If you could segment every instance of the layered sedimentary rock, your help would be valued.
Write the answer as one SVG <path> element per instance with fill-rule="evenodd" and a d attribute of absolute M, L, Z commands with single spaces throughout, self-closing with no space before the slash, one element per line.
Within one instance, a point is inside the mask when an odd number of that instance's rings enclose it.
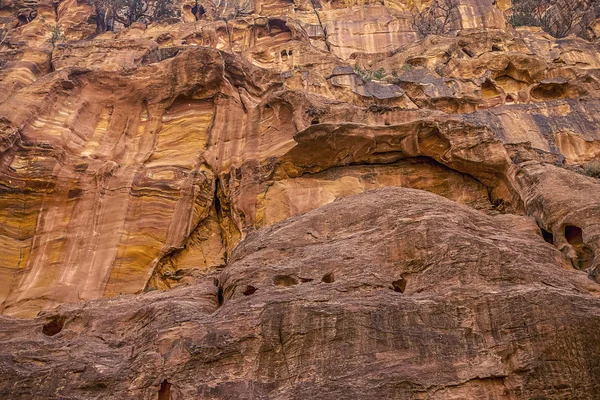
<path fill-rule="evenodd" d="M 93 1 L 7 1 L 0 6 L 0 243 L 0 366 L 4 375 L 0 393 L 11 398 L 336 398 L 594 398 L 600 396 L 597 340 L 600 251 L 600 181 L 580 173 L 600 159 L 600 54 L 597 43 L 572 36 L 559 40 L 532 28 L 513 29 L 504 18 L 509 5 L 473 0 L 459 3 L 442 35 L 420 35 L 414 14 L 429 4 L 402 2 L 255 2 L 233 18 L 237 4 L 222 2 L 199 15 L 193 3 L 179 2 L 180 18 L 100 33 Z"/>
<path fill-rule="evenodd" d="M 41 394 L 66 398 L 154 398 L 169 391 L 170 398 L 333 398 L 342 394 L 353 398 L 445 399 L 468 398 L 594 398 L 598 393 L 598 326 L 600 322 L 598 285 L 572 266 L 559 250 L 542 240 L 534 219 L 510 214 L 490 216 L 425 191 L 402 188 L 386 188 L 343 199 L 249 235 L 234 252 L 223 272 L 190 286 L 159 293 L 90 302 L 83 306 L 66 305 L 35 320 L 13 320 L 9 330 L 3 318 L 3 395 L 24 398 Z M 13 357 L 6 357 L 9 346 Z"/>

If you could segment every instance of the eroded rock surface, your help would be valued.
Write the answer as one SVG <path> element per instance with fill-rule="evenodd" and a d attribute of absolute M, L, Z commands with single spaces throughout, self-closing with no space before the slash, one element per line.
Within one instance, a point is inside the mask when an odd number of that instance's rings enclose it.
<path fill-rule="evenodd" d="M 511 215 L 490 216 L 425 191 L 402 188 L 385 188 L 345 198 L 249 235 L 234 252 L 223 272 L 192 285 L 171 290 L 65 306 L 32 320 L 2 320 L 1 345 L 3 380 L 0 393 L 23 399 L 40 393 L 65 398 L 155 398 L 166 379 L 172 398 L 332 398 L 341 394 L 355 398 L 423 398 L 444 399 L 467 398 L 593 398 L 599 394 L 598 331 L 600 316 L 598 285 L 572 266 L 557 248 L 544 241 L 533 218 Z"/>
<path fill-rule="evenodd" d="M 590 172 L 600 156 L 600 52 L 597 42 L 573 36 L 556 39 L 534 28 L 513 28 L 505 21 L 511 5 L 508 1 L 460 0 L 443 35 L 421 35 L 413 17 L 427 2 L 252 1 L 243 7 L 233 1 L 205 4 L 176 0 L 177 18 L 102 32 L 93 1 L 12 0 L 0 4 L 0 371 L 0 393 L 6 398 L 242 398 L 571 399 L 600 398 L 597 297 L 600 279 L 600 182 Z"/>

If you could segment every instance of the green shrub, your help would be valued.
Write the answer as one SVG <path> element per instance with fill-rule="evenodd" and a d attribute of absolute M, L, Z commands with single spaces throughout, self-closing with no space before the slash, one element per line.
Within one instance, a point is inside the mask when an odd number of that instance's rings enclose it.
<path fill-rule="evenodd" d="M 46 25 L 50 28 L 51 32 L 51 43 L 54 49 L 57 43 L 62 42 L 66 40 L 66 38 L 63 32 L 58 25 Z"/>
<path fill-rule="evenodd" d="M 554 0 L 513 0 L 512 14 L 509 19 L 510 24 L 515 27 L 520 26 L 535 26 L 540 28 L 551 35 L 557 38 L 561 38 L 573 33 L 583 36 L 588 31 L 595 21 L 600 15 L 600 7 L 595 6 L 593 1 L 575 1 L 571 4 L 560 8 Z"/>
<path fill-rule="evenodd" d="M 598 178 L 600 179 L 600 160 L 594 160 L 582 166 L 582 172 L 583 174 L 591 177 Z"/>
<path fill-rule="evenodd" d="M 368 81 L 377 80 L 379 81 L 383 79 L 388 75 L 383 67 L 376 70 L 361 69 L 360 67 L 355 67 L 354 69 L 355 73 L 361 77 L 364 81 Z"/>

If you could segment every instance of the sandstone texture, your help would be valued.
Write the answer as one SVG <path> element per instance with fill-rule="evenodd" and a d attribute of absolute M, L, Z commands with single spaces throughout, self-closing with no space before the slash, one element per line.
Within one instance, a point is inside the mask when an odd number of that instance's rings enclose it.
<path fill-rule="evenodd" d="M 414 1 L 255 0 L 247 3 L 174 1 L 175 17 L 99 32 L 98 2 L 85 0 L 2 0 L 0 7 L 0 373 L 0 399 L 44 399 L 596 399 L 600 398 L 600 45 L 593 33 L 557 39 L 534 27 L 513 28 L 508 22 L 510 1 L 457 0 L 442 32 L 424 35 L 415 16 L 437 3 Z"/>

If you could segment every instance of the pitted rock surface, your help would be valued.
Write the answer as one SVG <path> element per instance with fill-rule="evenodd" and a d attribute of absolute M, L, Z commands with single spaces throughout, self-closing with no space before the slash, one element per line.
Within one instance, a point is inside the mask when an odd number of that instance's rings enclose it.
<path fill-rule="evenodd" d="M 219 399 L 223 398 L 600 399 L 599 315 L 600 261 L 600 55 L 596 19 L 577 24 L 560 40 L 534 27 L 510 27 L 511 1 L 457 0 L 441 33 L 424 35 L 415 16 L 433 3 L 418 1 L 172 1 L 176 12 L 169 18 L 123 25 L 99 16 L 95 0 L 9 0 L 0 2 L 0 372 L 0 397 L 14 399 Z M 572 5 L 554 0 L 552 17 L 562 21 Z"/>

